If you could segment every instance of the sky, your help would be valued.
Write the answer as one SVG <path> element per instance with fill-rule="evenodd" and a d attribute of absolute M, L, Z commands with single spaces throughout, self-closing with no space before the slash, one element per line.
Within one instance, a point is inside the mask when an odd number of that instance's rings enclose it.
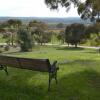
<path fill-rule="evenodd" d="M 19 17 L 79 17 L 77 13 L 77 9 L 76 9 L 72 6 L 69 12 L 68 11 L 67 13 L 65 8 L 60 8 L 59 11 L 50 10 L 44 2 L 44 0 L 0 0 L 1 1 L 0 4 L 0 16 L 4 16 Z"/>

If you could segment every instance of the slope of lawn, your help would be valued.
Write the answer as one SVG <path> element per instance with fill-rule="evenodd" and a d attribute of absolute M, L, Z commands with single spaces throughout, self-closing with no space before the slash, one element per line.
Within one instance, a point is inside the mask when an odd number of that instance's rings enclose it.
<path fill-rule="evenodd" d="M 97 50 L 93 49 L 74 48 L 60 47 L 54 46 L 56 47 L 49 47 L 43 46 L 45 47 L 39 47 L 34 49 L 33 52 L 27 52 L 21 53 L 23 52 L 7 53 L 9 54 L 5 53 L 5 54 L 13 56 L 23 57 L 36 58 L 46 58 L 50 59 L 51 63 L 55 60 L 59 61 L 58 62 L 58 65 L 60 69 L 58 72 L 58 82 L 57 86 L 54 80 L 52 80 L 51 89 L 51 91 L 49 92 L 47 91 L 48 83 L 48 74 L 46 73 L 20 69 L 8 67 L 8 70 L 9 74 L 7 77 L 4 71 L 0 71 L 0 100 L 100 100 L 100 55 Z"/>

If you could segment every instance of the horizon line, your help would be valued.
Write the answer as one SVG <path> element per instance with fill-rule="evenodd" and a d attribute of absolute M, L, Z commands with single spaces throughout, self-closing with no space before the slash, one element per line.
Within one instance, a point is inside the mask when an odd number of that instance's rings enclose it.
<path fill-rule="evenodd" d="M 51 16 L 53 17 L 43 16 L 38 17 L 40 16 L 0 16 L 1 17 L 10 17 L 17 18 L 15 17 L 20 18 L 25 18 L 23 17 L 30 18 L 81 18 L 78 16 L 74 16 L 70 17 L 72 16 L 64 17 L 57 17 L 53 16 L 55 17 Z"/>

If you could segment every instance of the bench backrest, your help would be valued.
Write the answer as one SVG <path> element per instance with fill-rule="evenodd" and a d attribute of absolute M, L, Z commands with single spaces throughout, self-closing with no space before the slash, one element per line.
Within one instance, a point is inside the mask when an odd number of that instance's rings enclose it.
<path fill-rule="evenodd" d="M 6 66 L 19 68 L 23 69 L 27 69 L 31 70 L 40 71 L 44 72 L 49 71 L 50 67 L 51 67 L 50 63 L 48 59 L 39 59 L 25 58 L 14 57 L 8 56 L 1 56 L 0 54 L 0 65 L 5 65 Z"/>

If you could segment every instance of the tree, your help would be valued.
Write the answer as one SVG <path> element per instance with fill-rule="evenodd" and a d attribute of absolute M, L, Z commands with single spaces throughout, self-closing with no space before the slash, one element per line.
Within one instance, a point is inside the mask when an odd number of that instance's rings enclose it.
<path fill-rule="evenodd" d="M 71 4 L 74 4 L 74 6 L 78 7 L 77 11 L 78 9 L 78 14 L 81 15 L 82 20 L 83 19 L 88 19 L 88 18 L 92 21 L 100 22 L 100 0 L 85 0 L 83 3 L 83 0 L 45 0 L 46 5 L 51 9 L 57 10 L 57 8 L 58 10 L 60 6 L 65 7 L 68 12 L 71 7 Z"/>
<path fill-rule="evenodd" d="M 3 32 L 3 37 L 1 38 L 5 39 L 5 41 L 9 47 L 10 44 L 10 41 L 11 33 L 9 32 L 5 32 L 4 34 Z"/>
<path fill-rule="evenodd" d="M 86 33 L 89 37 L 90 39 L 92 37 L 91 41 L 92 39 L 93 41 L 92 40 L 92 44 L 96 45 L 94 46 L 100 45 L 100 23 L 96 23 L 95 25 L 91 25 L 86 28 Z"/>
<path fill-rule="evenodd" d="M 17 33 L 17 39 L 18 37 L 17 41 L 21 48 L 21 51 L 31 51 L 32 49 L 33 43 L 31 33 L 26 29 L 19 29 Z"/>
<path fill-rule="evenodd" d="M 87 27 L 86 33 L 92 34 L 96 34 L 98 38 L 99 36 L 100 38 L 100 23 L 96 23 L 95 25 L 91 25 Z"/>
<path fill-rule="evenodd" d="M 84 19 L 90 19 L 92 21 L 100 22 L 100 0 L 87 0 L 83 3 L 80 3 L 78 7 L 78 12 L 80 16 L 81 14 L 81 18 Z"/>
<path fill-rule="evenodd" d="M 30 21 L 28 26 L 34 29 L 35 29 L 42 27 L 40 28 L 46 30 L 48 27 L 49 26 L 45 23 L 40 21 L 34 20 L 32 21 Z"/>
<path fill-rule="evenodd" d="M 64 28 L 64 24 L 63 23 L 59 23 L 55 26 L 58 28 Z"/>
<path fill-rule="evenodd" d="M 47 31 L 42 30 L 39 28 L 37 29 L 33 32 L 34 38 L 36 42 L 41 44 L 42 46 L 43 43 L 47 43 L 51 41 L 51 33 Z"/>
<path fill-rule="evenodd" d="M 3 28 L 0 28 L 0 33 L 5 33 L 7 31 Z"/>
<path fill-rule="evenodd" d="M 57 39 L 61 41 L 62 44 L 64 44 L 65 40 L 65 33 L 62 29 L 57 36 Z"/>
<path fill-rule="evenodd" d="M 74 47 L 77 47 L 77 44 L 81 42 L 85 37 L 85 26 L 83 24 L 79 24 L 75 23 L 76 24 L 72 24 L 66 27 L 65 34 L 65 41 L 69 44 L 67 45 L 71 44 L 76 46 Z"/>
<path fill-rule="evenodd" d="M 10 19 L 8 20 L 7 20 L 6 24 L 7 24 L 9 28 L 8 29 L 9 32 L 11 32 L 11 41 L 12 47 L 14 45 L 14 41 L 16 34 L 16 33 L 18 29 L 22 24 L 23 23 L 19 20 L 15 19 Z"/>
<path fill-rule="evenodd" d="M 59 9 L 60 6 L 65 7 L 67 11 L 70 9 L 72 3 L 73 4 L 76 6 L 78 6 L 80 2 L 80 0 L 45 0 L 46 5 L 51 9 L 57 9 L 55 10 Z"/>
<path fill-rule="evenodd" d="M 48 29 L 48 25 L 43 22 L 34 20 L 30 22 L 29 23 L 30 30 L 31 30 L 34 37 L 35 41 L 41 44 L 41 46 L 43 42 L 44 43 L 48 42 L 50 38 L 48 38 L 50 35 L 47 30 Z"/>
<path fill-rule="evenodd" d="M 16 19 L 9 19 L 7 22 L 8 26 L 15 28 L 17 28 L 22 25 L 22 22 L 20 20 Z"/>

